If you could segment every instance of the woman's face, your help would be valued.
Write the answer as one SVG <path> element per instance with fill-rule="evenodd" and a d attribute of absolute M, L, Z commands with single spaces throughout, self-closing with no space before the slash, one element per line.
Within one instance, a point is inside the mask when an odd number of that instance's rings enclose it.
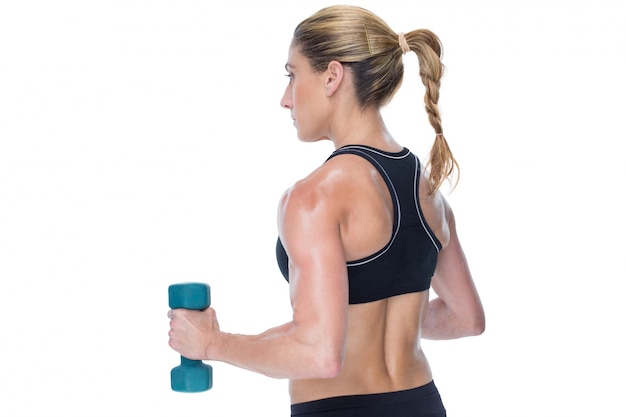
<path fill-rule="evenodd" d="M 308 61 L 299 51 L 299 47 L 292 45 L 289 50 L 288 61 L 285 67 L 289 78 L 289 82 L 280 103 L 283 108 L 289 109 L 300 140 L 306 142 L 312 142 L 328 138 L 328 128 L 329 112 L 328 102 L 324 85 L 324 73 L 318 73 L 313 70 Z"/>

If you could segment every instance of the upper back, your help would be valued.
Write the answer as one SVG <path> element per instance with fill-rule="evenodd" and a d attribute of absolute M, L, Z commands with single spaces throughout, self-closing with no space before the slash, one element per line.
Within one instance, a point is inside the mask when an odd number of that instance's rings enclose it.
<path fill-rule="evenodd" d="M 429 197 L 427 189 L 423 189 L 427 181 L 423 180 L 420 163 L 417 157 L 406 148 L 399 152 L 388 152 L 362 145 L 350 145 L 338 149 L 327 160 L 327 165 L 336 164 L 338 168 L 329 167 L 330 171 L 348 166 L 351 174 L 348 190 L 343 193 L 338 204 L 344 204 L 346 215 L 340 220 L 341 236 L 346 257 L 349 283 L 349 304 L 367 303 L 406 293 L 420 292 L 428 289 L 437 261 L 437 253 L 447 243 L 442 212 L 438 207 L 434 198 Z M 277 246 L 277 255 L 283 274 L 288 278 L 286 254 L 279 239 Z"/>

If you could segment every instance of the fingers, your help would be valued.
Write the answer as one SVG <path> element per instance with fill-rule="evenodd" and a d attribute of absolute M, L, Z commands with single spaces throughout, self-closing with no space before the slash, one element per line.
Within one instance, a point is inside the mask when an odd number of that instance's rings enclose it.
<path fill-rule="evenodd" d="M 209 359 L 211 356 L 211 346 L 218 335 L 220 329 L 215 310 L 208 308 L 202 311 L 181 308 L 177 309 L 170 309 L 167 313 L 168 318 L 170 319 L 168 337 L 169 335 L 169 346 L 182 355 L 190 359 Z"/>
<path fill-rule="evenodd" d="M 185 309 L 170 309 L 167 313 L 167 317 L 171 320 L 172 320 L 176 317 L 177 317 L 179 312 L 184 315 L 180 317 L 185 317 L 184 313 Z M 214 320 L 216 319 L 216 314 L 214 309 L 210 307 L 202 311 L 204 313 L 209 317 Z M 188 310 L 191 312 L 197 310 Z"/>

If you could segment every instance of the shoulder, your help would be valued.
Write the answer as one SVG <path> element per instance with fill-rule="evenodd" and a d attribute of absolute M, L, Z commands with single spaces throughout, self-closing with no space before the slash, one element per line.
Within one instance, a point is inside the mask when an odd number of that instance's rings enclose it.
<path fill-rule="evenodd" d="M 353 214 L 355 207 L 361 207 L 365 204 L 363 196 L 369 188 L 366 183 L 368 175 L 366 169 L 370 169 L 366 160 L 355 155 L 339 155 L 327 161 L 304 178 L 297 182 L 284 193 L 280 200 L 278 211 L 278 229 L 281 239 L 286 247 L 296 244 L 301 244 L 305 239 L 310 245 L 323 241 L 327 242 L 341 236 L 341 231 L 346 222 Z"/>
<path fill-rule="evenodd" d="M 422 176 L 420 177 L 419 192 L 420 205 L 424 214 L 426 221 L 437 237 L 444 248 L 448 245 L 454 225 L 454 217 L 452 209 L 450 205 L 440 190 L 433 191 L 432 185 L 428 177 L 428 172 L 424 171 Z"/>
<path fill-rule="evenodd" d="M 350 194 L 357 190 L 361 176 L 359 172 L 367 162 L 362 158 L 352 155 L 339 155 L 327 161 L 304 178 L 298 181 L 284 193 L 280 201 L 280 212 L 283 213 L 291 209 L 301 211 L 341 209 L 342 205 L 350 200 Z"/>
<path fill-rule="evenodd" d="M 295 277 L 309 276 L 312 272 L 324 270 L 319 276 L 329 276 L 343 270 L 346 262 L 341 234 L 341 224 L 344 217 L 347 204 L 342 192 L 347 186 L 345 173 L 327 166 L 323 166 L 316 170 L 303 179 L 296 183 L 284 193 L 280 201 L 278 212 L 278 230 L 281 241 L 289 259 L 289 269 L 290 282 L 301 281 Z M 320 258 L 326 261 L 322 264 L 318 263 Z"/>

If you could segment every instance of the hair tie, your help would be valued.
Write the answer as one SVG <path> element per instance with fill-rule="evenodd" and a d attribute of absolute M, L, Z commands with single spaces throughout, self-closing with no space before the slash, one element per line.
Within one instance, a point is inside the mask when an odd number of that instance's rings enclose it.
<path fill-rule="evenodd" d="M 411 50 L 406 40 L 403 32 L 400 32 L 398 35 L 399 44 L 401 48 L 403 54 L 407 54 L 406 53 L 411 51 Z"/>
<path fill-rule="evenodd" d="M 444 136 L 443 133 L 436 133 L 436 136 Z"/>

